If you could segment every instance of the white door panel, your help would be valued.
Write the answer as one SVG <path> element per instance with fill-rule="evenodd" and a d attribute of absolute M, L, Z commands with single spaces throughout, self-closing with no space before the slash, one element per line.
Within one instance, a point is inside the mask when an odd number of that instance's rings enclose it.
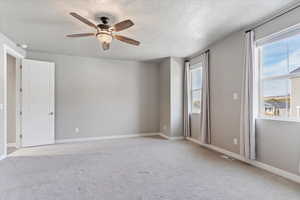
<path fill-rule="evenodd" d="M 22 139 L 22 146 L 33 146 L 49 144 L 53 144 L 55 139 L 54 130 L 54 79 L 55 67 L 54 63 L 43 62 L 39 61 L 25 59 L 23 60 L 22 75 Z"/>

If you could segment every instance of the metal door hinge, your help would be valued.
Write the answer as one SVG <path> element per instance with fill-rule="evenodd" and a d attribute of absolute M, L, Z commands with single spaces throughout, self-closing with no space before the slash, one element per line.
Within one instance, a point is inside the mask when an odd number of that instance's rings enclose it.
<path fill-rule="evenodd" d="M 24 68 L 22 67 L 24 66 L 20 65 L 20 69 Z"/>
<path fill-rule="evenodd" d="M 23 91 L 23 89 L 21 87 L 20 90 L 21 94 Z"/>
<path fill-rule="evenodd" d="M 21 134 L 19 136 L 21 140 L 23 137 L 23 135 Z"/>
<path fill-rule="evenodd" d="M 22 115 L 22 111 L 20 111 L 20 115 Z"/>

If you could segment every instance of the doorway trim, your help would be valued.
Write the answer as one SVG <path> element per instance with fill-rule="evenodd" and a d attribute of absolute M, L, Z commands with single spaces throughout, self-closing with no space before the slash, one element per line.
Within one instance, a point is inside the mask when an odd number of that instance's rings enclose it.
<path fill-rule="evenodd" d="M 8 91 L 7 84 L 7 55 L 10 55 L 16 58 L 16 66 L 15 64 L 16 70 L 16 91 L 15 89 L 16 95 L 16 147 L 19 148 L 20 146 L 20 138 L 18 133 L 20 133 L 21 127 L 21 118 L 20 114 L 21 106 L 21 95 L 19 91 L 20 91 L 21 83 L 21 72 L 20 67 L 22 63 L 22 59 L 24 59 L 24 56 L 12 48 L 5 44 L 3 45 L 3 49 L 4 55 L 3 53 L 4 67 L 4 105 L 3 103 L 4 111 L 4 152 L 4 158 L 7 157 L 7 146 L 8 148 L 7 141 L 7 95 Z"/>

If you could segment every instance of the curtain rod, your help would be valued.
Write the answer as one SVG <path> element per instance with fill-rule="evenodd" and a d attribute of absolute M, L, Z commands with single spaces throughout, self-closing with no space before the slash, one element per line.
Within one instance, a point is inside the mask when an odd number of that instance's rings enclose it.
<path fill-rule="evenodd" d="M 297 9 L 298 8 L 300 8 L 300 3 L 297 4 L 291 7 L 286 9 L 287 10 L 283 10 L 276 15 L 267 19 L 264 21 L 256 25 L 250 29 L 244 32 L 246 32 L 246 33 L 258 28 L 274 20 L 291 12 Z"/>
<path fill-rule="evenodd" d="M 210 49 L 205 49 L 207 50 L 202 51 L 198 54 L 192 57 L 187 58 L 185 61 L 189 61 L 193 59 L 202 55 L 202 54 L 210 52 Z"/>

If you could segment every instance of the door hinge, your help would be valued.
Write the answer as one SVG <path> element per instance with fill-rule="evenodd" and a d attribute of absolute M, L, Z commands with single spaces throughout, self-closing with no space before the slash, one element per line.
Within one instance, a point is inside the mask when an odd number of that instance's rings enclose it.
<path fill-rule="evenodd" d="M 23 89 L 21 87 L 20 90 L 21 94 L 23 91 Z"/>
<path fill-rule="evenodd" d="M 20 115 L 22 115 L 22 111 L 20 111 Z"/>
<path fill-rule="evenodd" d="M 21 134 L 19 136 L 21 140 L 23 137 L 23 135 Z"/>
<path fill-rule="evenodd" d="M 22 67 L 24 66 L 20 65 L 20 69 L 24 68 Z"/>

